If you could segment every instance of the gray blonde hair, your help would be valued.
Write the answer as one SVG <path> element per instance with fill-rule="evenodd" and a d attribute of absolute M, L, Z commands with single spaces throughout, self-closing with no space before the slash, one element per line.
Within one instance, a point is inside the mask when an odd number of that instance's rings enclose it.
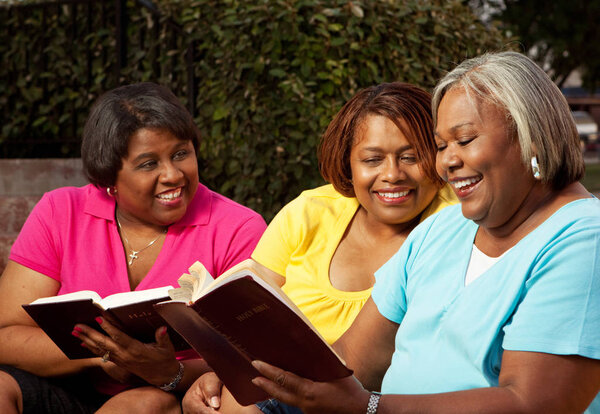
<path fill-rule="evenodd" d="M 537 155 L 543 181 L 558 190 L 582 178 L 585 169 L 577 130 L 570 110 L 565 98 L 559 89 L 539 66 L 527 57 L 519 53 L 507 51 L 508 52 L 489 53 L 464 61 L 439 81 L 433 92 L 432 105 L 434 129 L 437 125 L 437 111 L 443 96 L 449 91 L 456 88 L 464 88 L 468 97 L 472 94 L 478 99 L 493 103 L 506 111 L 510 129 L 517 132 L 523 163 L 531 170 L 530 159 Z"/>

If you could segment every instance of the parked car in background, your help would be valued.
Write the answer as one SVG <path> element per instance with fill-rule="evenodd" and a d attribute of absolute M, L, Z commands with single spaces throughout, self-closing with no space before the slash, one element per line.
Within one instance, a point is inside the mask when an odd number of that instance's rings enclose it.
<path fill-rule="evenodd" d="M 597 124 L 589 113 L 585 111 L 572 111 L 572 112 L 580 138 L 582 147 L 582 150 L 593 151 L 597 150 L 598 140 L 598 126 Z"/>

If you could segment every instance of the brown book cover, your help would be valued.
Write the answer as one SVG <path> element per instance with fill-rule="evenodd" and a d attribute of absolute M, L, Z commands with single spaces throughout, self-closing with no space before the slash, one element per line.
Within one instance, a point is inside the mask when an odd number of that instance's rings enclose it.
<path fill-rule="evenodd" d="M 25 310 L 38 325 L 46 333 L 68 358 L 74 359 L 98 357 L 82 345 L 80 340 L 71 334 L 75 324 L 82 323 L 103 332 L 95 320 L 97 316 L 102 316 L 113 322 L 123 331 L 132 337 L 147 343 L 155 341 L 155 331 L 161 326 L 168 325 L 153 307 L 154 304 L 169 299 L 168 292 L 171 286 L 143 291 L 124 292 L 101 299 L 95 292 L 83 291 L 47 298 L 39 299 L 29 304 L 22 305 Z M 177 351 L 191 348 L 174 330 L 169 329 L 170 338 Z"/>
<path fill-rule="evenodd" d="M 269 398 L 266 393 L 251 383 L 252 378 L 260 375 L 251 365 L 252 360 L 259 359 L 312 380 L 325 381 L 346 377 L 352 373 L 334 351 L 322 338 L 306 318 L 281 290 L 258 277 L 253 270 L 237 267 L 235 272 L 219 277 L 212 287 L 193 303 L 173 300 L 156 304 L 155 308 L 172 327 L 207 361 L 240 404 L 247 405 Z"/>

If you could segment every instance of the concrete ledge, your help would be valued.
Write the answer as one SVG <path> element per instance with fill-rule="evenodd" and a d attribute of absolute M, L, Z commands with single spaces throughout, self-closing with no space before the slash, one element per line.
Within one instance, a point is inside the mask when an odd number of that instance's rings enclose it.
<path fill-rule="evenodd" d="M 81 159 L 75 159 L 0 159 L 0 196 L 4 195 L 21 196 L 39 196 L 48 191 L 65 186 L 82 186 L 88 183 L 83 173 Z"/>
<path fill-rule="evenodd" d="M 69 186 L 82 186 L 88 183 L 83 173 L 81 159 L 0 159 L 0 273 L 4 270 L 11 247 L 28 215 L 44 193 L 60 187 Z"/>

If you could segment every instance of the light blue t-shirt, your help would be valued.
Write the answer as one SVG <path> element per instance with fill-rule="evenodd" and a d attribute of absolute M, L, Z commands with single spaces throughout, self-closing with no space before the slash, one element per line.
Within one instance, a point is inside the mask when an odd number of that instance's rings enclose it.
<path fill-rule="evenodd" d="M 503 350 L 531 351 L 564 355 L 574 354 L 600 360 L 600 200 L 593 198 L 570 202 L 524 238 L 476 280 L 465 287 L 464 279 L 478 225 L 462 216 L 460 205 L 448 207 L 420 224 L 410 235 L 402 247 L 377 273 L 372 296 L 381 314 L 390 320 L 400 324 L 391 365 L 384 378 L 382 392 L 390 394 L 428 394 L 497 386 Z M 600 413 L 600 401 L 598 395 L 586 413 Z"/>

